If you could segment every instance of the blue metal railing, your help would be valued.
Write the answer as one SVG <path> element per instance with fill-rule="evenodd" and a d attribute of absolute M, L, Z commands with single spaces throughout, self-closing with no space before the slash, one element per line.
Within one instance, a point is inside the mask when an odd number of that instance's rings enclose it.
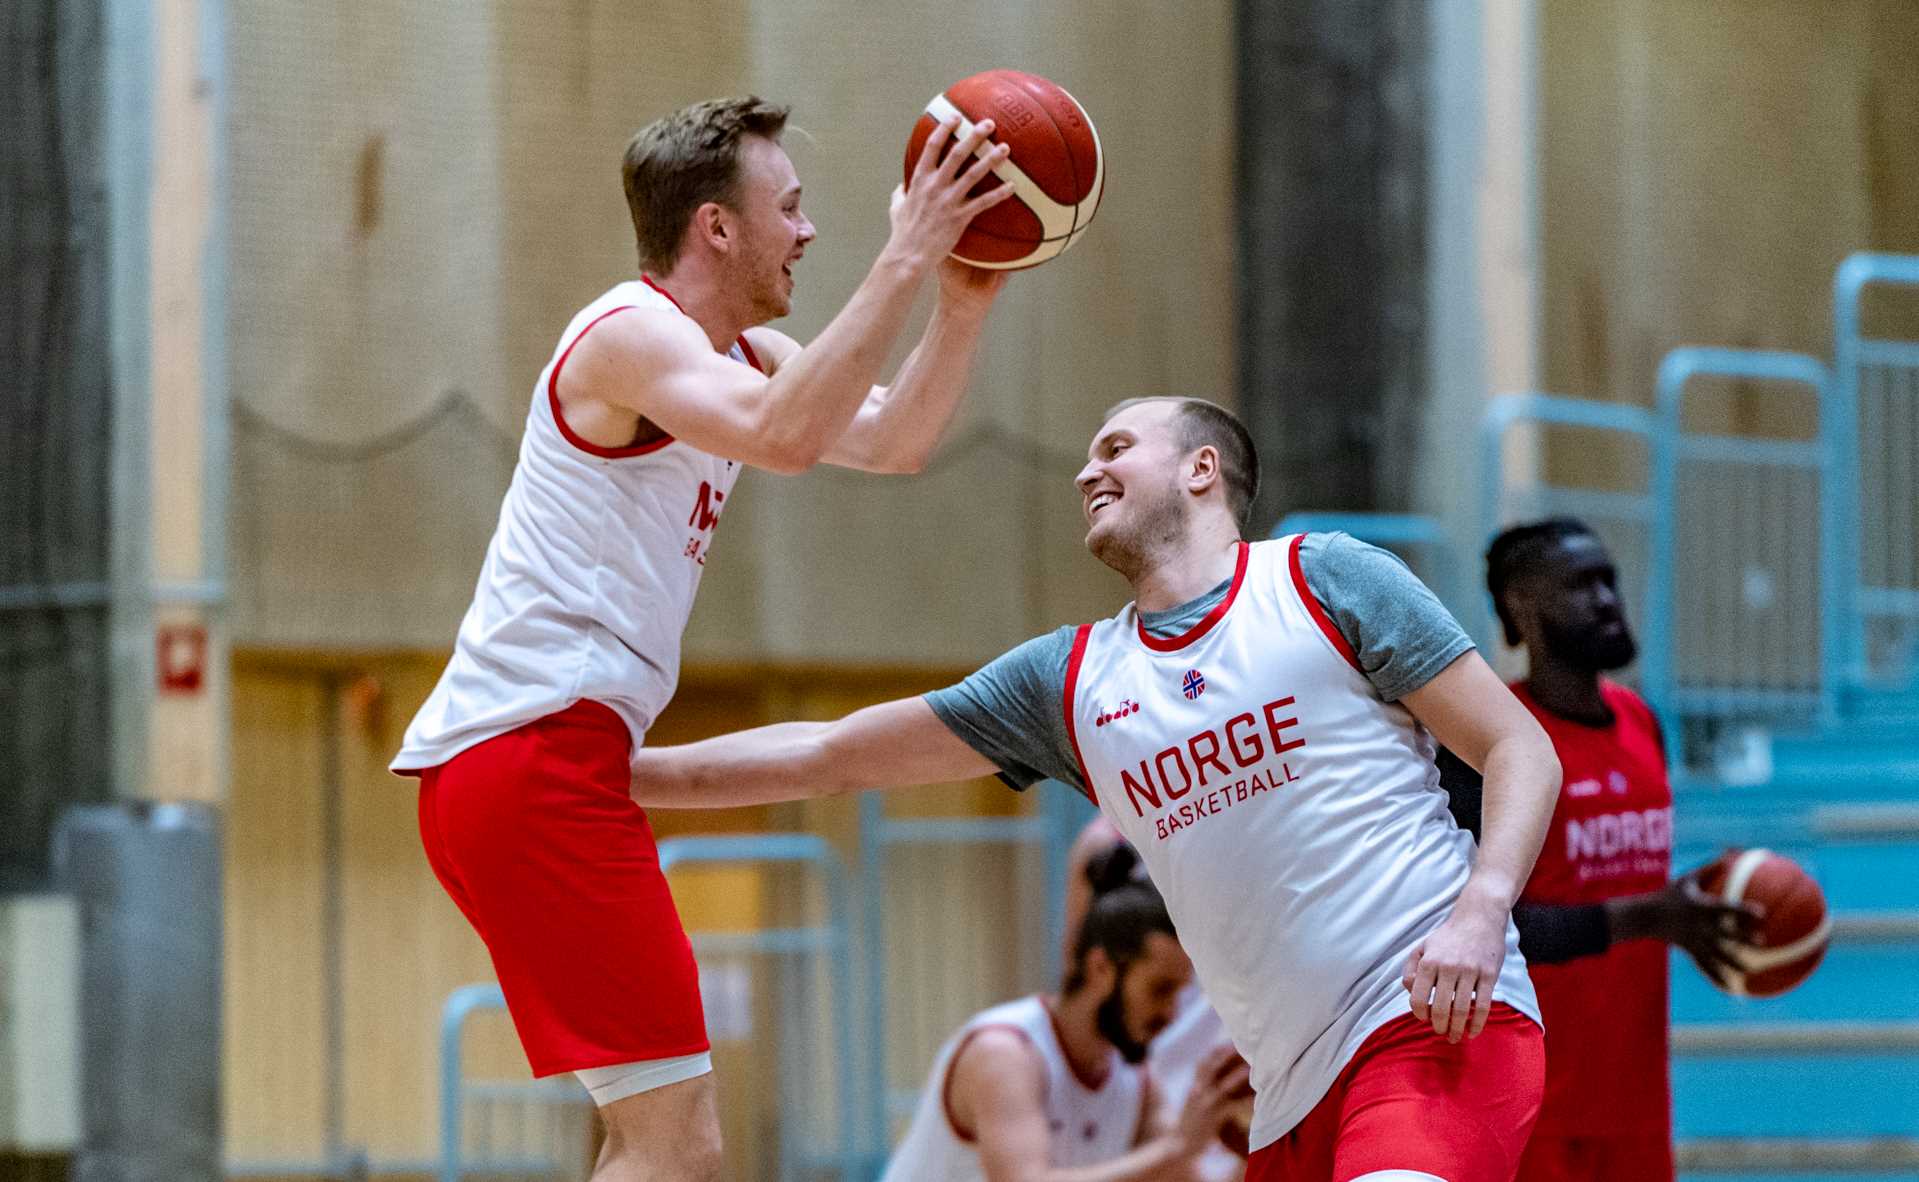
<path fill-rule="evenodd" d="M 1652 534 L 1647 561 L 1649 612 L 1643 623 L 1642 679 L 1649 700 L 1672 715 L 1759 719 L 1802 726 L 1832 719 L 1837 683 L 1838 647 L 1831 572 L 1836 569 L 1827 424 L 1831 379 L 1824 364 L 1806 354 L 1723 348 L 1680 348 L 1665 356 L 1658 372 L 1651 474 Z M 1688 432 L 1682 419 L 1687 389 L 1701 377 L 1797 386 L 1812 397 L 1813 436 L 1801 441 Z M 1815 531 L 1819 543 L 1811 562 L 1805 558 L 1804 534 Z M 1692 573 L 1681 589 L 1677 573 L 1683 562 Z M 1707 471 L 1713 479 L 1688 482 L 1692 470 Z"/>
<path fill-rule="evenodd" d="M 1919 342 L 1865 337 L 1861 306 L 1866 289 L 1873 286 L 1919 288 L 1919 256 L 1856 252 L 1843 261 L 1833 278 L 1835 391 L 1830 414 L 1831 479 L 1841 494 L 1834 499 L 1835 565 L 1831 608 L 1839 622 L 1841 648 L 1834 667 L 1847 685 L 1862 685 L 1873 679 L 1866 630 L 1876 620 L 1905 620 L 1908 630 L 1919 626 L 1919 454 Z"/>
<path fill-rule="evenodd" d="M 890 1001 L 887 974 L 885 907 L 890 894 L 886 887 L 889 851 L 901 846 L 1003 846 L 1036 850 L 1042 858 L 1048 906 L 1041 960 L 1043 976 L 1049 981 L 1057 980 L 1062 929 L 1061 903 L 1065 892 L 1065 868 L 1071 844 L 1092 811 L 1076 790 L 1048 780 L 1028 790 L 1037 795 L 1037 809 L 1024 815 L 1000 817 L 893 818 L 888 815 L 882 793 L 863 793 L 860 802 L 861 882 L 867 1005 L 864 1056 L 867 1144 L 877 1173 L 889 1150 L 892 1117 L 911 1109 L 917 1098 L 916 1088 L 892 1088 L 887 1055 Z"/>
<path fill-rule="evenodd" d="M 837 1133 L 834 1151 L 824 1159 L 837 1162 L 843 1182 L 860 1177 L 862 1164 L 852 1086 L 854 1056 L 849 928 L 850 908 L 844 871 L 837 855 L 823 838 L 810 834 L 766 834 L 671 839 L 659 845 L 661 872 L 692 864 L 770 865 L 799 863 L 815 869 L 826 897 L 828 915 L 824 923 L 807 927 L 690 935 L 696 952 L 723 955 L 777 955 L 812 959 L 826 970 L 830 983 L 836 1081 Z M 557 1164 L 537 1159 L 468 1161 L 464 1148 L 466 1102 L 470 1096 L 538 1103 L 585 1103 L 585 1093 L 574 1080 L 565 1077 L 533 1082 L 475 1083 L 464 1078 L 462 1038 L 466 1023 L 475 1013 L 505 1008 L 498 985 L 486 982 L 454 990 L 443 1006 L 440 1037 L 441 1137 L 440 1182 L 457 1182 L 472 1172 L 538 1172 Z M 782 1036 L 797 1034 L 809 1026 L 796 1012 L 798 992 L 789 988 L 782 995 Z M 798 1157 L 816 1163 L 821 1156 L 805 1152 L 782 1121 L 782 1171 L 790 1170 Z M 790 1070 L 797 1055 L 781 1053 L 782 1064 Z"/>

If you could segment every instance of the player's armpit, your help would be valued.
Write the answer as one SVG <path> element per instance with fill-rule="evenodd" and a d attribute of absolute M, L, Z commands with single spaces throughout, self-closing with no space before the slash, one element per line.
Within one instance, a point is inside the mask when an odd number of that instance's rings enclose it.
<path fill-rule="evenodd" d="M 694 320 L 678 315 L 638 307 L 607 318 L 578 340 L 557 382 L 561 403 L 569 411 L 598 401 L 639 415 L 673 436 L 703 451 L 778 472 L 800 472 L 817 459 L 817 450 L 797 422 L 782 421 L 766 391 L 768 379 L 757 370 L 717 351 Z"/>

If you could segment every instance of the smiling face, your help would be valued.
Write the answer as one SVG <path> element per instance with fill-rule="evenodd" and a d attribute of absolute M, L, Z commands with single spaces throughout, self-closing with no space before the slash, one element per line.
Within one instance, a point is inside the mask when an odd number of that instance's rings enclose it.
<path fill-rule="evenodd" d="M 763 137 L 751 136 L 742 141 L 737 185 L 731 200 L 724 206 L 728 227 L 735 235 L 725 261 L 727 286 L 750 304 L 751 323 L 763 323 L 790 314 L 794 287 L 793 267 L 817 232 L 800 207 L 801 186 L 790 159 L 778 143 Z"/>
<path fill-rule="evenodd" d="M 1076 477 L 1088 530 L 1084 543 L 1097 558 L 1130 579 L 1135 576 L 1155 549 L 1176 542 L 1185 529 L 1189 510 L 1180 475 L 1187 454 L 1178 422 L 1179 403 L 1169 400 L 1139 403 L 1122 409 L 1105 422 L 1089 449 L 1089 461 Z"/>

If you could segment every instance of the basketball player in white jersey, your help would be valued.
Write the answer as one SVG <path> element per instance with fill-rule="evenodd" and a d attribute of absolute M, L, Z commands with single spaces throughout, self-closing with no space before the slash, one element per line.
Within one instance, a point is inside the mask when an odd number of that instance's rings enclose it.
<path fill-rule="evenodd" d="M 1544 1061 L 1536 1004 L 1510 912 L 1540 848 L 1561 775 L 1550 741 L 1429 592 L 1396 559 L 1337 534 L 1245 543 L 1241 534 L 1258 478 L 1251 440 L 1231 413 L 1202 400 L 1170 398 L 1122 402 L 1100 428 L 1078 479 L 1092 553 L 1129 580 L 1136 600 L 1112 618 L 1029 641 L 949 690 L 868 708 L 837 722 L 779 724 L 682 747 L 640 752 L 634 794 L 641 803 L 715 807 L 1002 773 L 1023 784 L 1047 775 L 1081 787 L 1140 854 L 1167 902 L 1199 980 L 1250 1067 L 1257 1094 L 1248 1180 L 1442 1179 L 1446 1182 L 1510 1182 L 1542 1096 Z M 1478 847 L 1450 818 L 1433 763 L 1435 737 L 1485 775 L 1485 804 Z"/>
<path fill-rule="evenodd" d="M 1170 1022 L 1192 971 L 1157 889 L 1131 874 L 1137 855 L 1124 846 L 1108 850 L 1082 877 L 1090 896 L 1059 994 L 1023 998 L 988 1009 L 969 1020 L 939 1051 L 912 1123 L 890 1162 L 881 1182 L 1133 1182 L 1141 1179 L 1191 1176 L 1191 1168 L 1216 1140 L 1229 1105 L 1249 1088 L 1244 1063 L 1229 1064 L 1230 1050 L 1210 1063 L 1205 1085 L 1190 1090 L 1174 1120 L 1165 1120 L 1153 1078 L 1144 1066 L 1148 1045 Z"/>
<path fill-rule="evenodd" d="M 1157 1097 L 1169 1111 L 1178 1109 L 1217 1062 L 1221 1053 L 1233 1051 L 1219 1016 L 1196 983 L 1189 983 L 1178 996 L 1173 1017 L 1145 1049 Z M 1092 904 L 1096 871 L 1122 848 L 1133 865 L 1138 858 L 1113 826 L 1100 816 L 1085 825 L 1068 853 L 1063 923 L 1066 963 L 1071 963 L 1082 925 Z M 1237 1112 L 1195 1162 L 1191 1171 L 1194 1182 L 1238 1182 L 1244 1175 L 1246 1145 Z"/>
<path fill-rule="evenodd" d="M 675 690 L 682 633 L 718 522 L 742 464 L 795 473 L 820 460 L 882 473 L 922 466 L 961 399 L 985 317 L 1004 279 L 945 260 L 971 218 L 1011 192 L 1002 184 L 969 198 L 1005 157 L 985 120 L 954 145 L 952 123 L 934 132 L 908 183 L 893 194 L 890 238 L 843 311 L 805 348 L 764 324 L 789 312 L 796 265 L 814 236 L 792 165 L 778 143 L 787 110 L 750 97 L 696 104 L 647 126 L 628 145 L 622 173 L 644 273 L 610 290 L 572 318 L 537 383 L 514 476 L 448 668 L 408 729 L 393 770 L 419 776 L 422 837 L 435 872 L 487 944 L 514 1023 L 535 1075 L 575 1071 L 598 1103 L 607 1131 L 596 1179 L 707 1179 L 719 1177 L 719 1127 L 695 963 L 664 881 L 646 816 L 627 795 L 629 755 Z M 926 278 L 938 273 L 938 302 L 923 336 L 889 388 L 872 385 Z"/>

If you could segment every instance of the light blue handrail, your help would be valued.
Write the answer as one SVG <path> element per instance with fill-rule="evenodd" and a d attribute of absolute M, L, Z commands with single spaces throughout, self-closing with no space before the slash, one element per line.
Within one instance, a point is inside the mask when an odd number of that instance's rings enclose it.
<path fill-rule="evenodd" d="M 1480 422 L 1478 448 L 1480 457 L 1479 528 L 1476 534 L 1480 545 L 1488 544 L 1501 527 L 1508 473 L 1504 471 L 1503 450 L 1507 431 L 1520 424 L 1541 424 L 1611 431 L 1649 444 L 1658 427 L 1654 414 L 1643 407 L 1532 391 L 1501 395 L 1491 399 Z M 1551 494 L 1565 511 L 1604 519 L 1642 524 L 1650 529 L 1655 510 L 1652 493 L 1637 494 L 1575 488 L 1541 483 L 1533 487 Z M 1477 639 L 1484 652 L 1491 653 L 1498 636 L 1492 602 L 1482 595 L 1475 600 L 1480 606 L 1473 622 Z M 1647 615 L 1658 611 L 1648 590 Z"/>
<path fill-rule="evenodd" d="M 1835 392 L 1828 421 L 1831 480 L 1845 494 L 1832 497 L 1825 526 L 1834 536 L 1833 571 L 1841 577 L 1830 580 L 1828 609 L 1836 618 L 1840 640 L 1830 671 L 1842 677 L 1846 685 L 1862 685 L 1868 678 L 1864 623 L 1869 616 L 1888 614 L 1919 616 L 1919 598 L 1865 586 L 1859 519 L 1868 490 L 1862 487 L 1859 424 L 1862 364 L 1893 365 L 1919 373 L 1919 342 L 1867 339 L 1863 334 L 1860 309 L 1865 288 L 1872 285 L 1919 287 L 1919 256 L 1861 252 L 1848 256 L 1836 270 L 1834 280 L 1834 370 Z"/>
<path fill-rule="evenodd" d="M 808 928 L 784 928 L 693 937 L 696 947 L 723 946 L 726 953 L 804 956 L 824 959 L 829 974 L 835 1031 L 838 1125 L 837 1152 L 842 1182 L 858 1178 L 861 1164 L 851 1086 L 854 1054 L 849 933 L 849 902 L 844 871 L 838 856 L 823 838 L 808 833 L 676 838 L 659 844 L 659 863 L 663 874 L 678 866 L 698 864 L 806 864 L 817 869 L 828 903 L 828 922 Z M 443 1005 L 440 1029 L 441 1146 L 439 1170 L 440 1182 L 460 1182 L 466 1172 L 463 1149 L 463 1101 L 468 1088 L 463 1075 L 462 1031 L 475 1012 L 505 1008 L 498 984 L 482 983 L 455 989 Z"/>
<path fill-rule="evenodd" d="M 1649 612 L 1643 624 L 1642 677 L 1647 696 L 1656 708 L 1684 713 L 1691 697 L 1680 692 L 1673 666 L 1678 470 L 1682 457 L 1709 458 L 1811 469 L 1817 474 L 1821 533 L 1818 568 L 1821 582 L 1818 628 L 1822 665 L 1817 694 L 1820 719 L 1834 718 L 1839 660 L 1834 588 L 1837 559 L 1828 423 L 1832 404 L 1830 374 L 1821 361 L 1803 354 L 1778 351 L 1684 346 L 1668 353 L 1659 366 L 1652 438 L 1652 536 L 1648 554 Z M 1807 445 L 1685 433 L 1681 414 L 1687 385 L 1699 376 L 1798 384 L 1813 391 L 1818 418 L 1818 437 Z M 1730 687 L 1726 702 L 1762 706 L 1779 699 L 1764 686 Z"/>

